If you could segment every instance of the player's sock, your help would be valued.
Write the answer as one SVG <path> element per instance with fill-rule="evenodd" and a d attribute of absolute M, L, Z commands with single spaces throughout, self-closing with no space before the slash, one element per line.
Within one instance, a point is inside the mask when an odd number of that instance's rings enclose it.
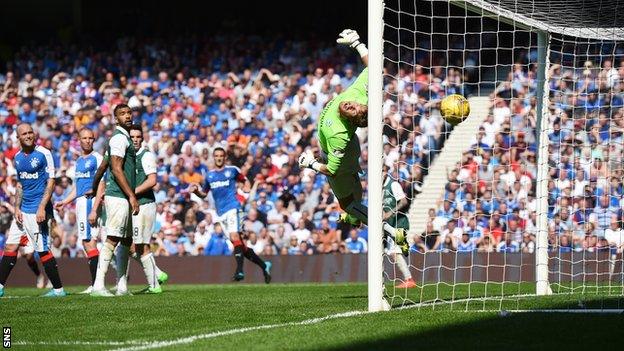
<path fill-rule="evenodd" d="M 398 254 L 395 255 L 395 260 L 397 265 L 405 280 L 413 279 L 412 278 L 412 276 L 410 272 L 404 257 L 405 256 Z"/>
<path fill-rule="evenodd" d="M 365 224 L 368 224 L 368 211 L 367 206 L 366 206 L 361 203 L 357 201 L 352 201 L 347 207 L 345 210 L 348 213 L 354 216 L 359 219 L 359 220 Z"/>
<path fill-rule="evenodd" d="M 250 248 L 245 248 L 244 252 L 244 256 L 251 261 L 257 265 L 264 271 L 266 267 L 265 262 Z"/>
<path fill-rule="evenodd" d="M 152 253 L 148 253 L 140 258 L 141 263 L 148 283 L 151 288 L 157 288 L 160 286 L 154 269 L 155 265 L 155 261 L 154 261 Z"/>
<path fill-rule="evenodd" d="M 244 248 L 243 243 L 239 240 L 233 242 L 234 248 L 234 254 L 236 262 L 237 267 L 236 269 L 236 273 L 242 273 L 243 271 L 244 256 L 243 255 Z"/>
<path fill-rule="evenodd" d="M 92 287 L 95 281 L 97 272 L 99 257 L 99 251 L 96 249 L 92 249 L 87 252 L 88 261 L 91 277 L 91 283 Z"/>
<path fill-rule="evenodd" d="M 35 275 L 36 276 L 38 277 L 41 273 L 41 272 L 38 265 L 36 259 L 35 261 L 34 256 L 31 256 L 27 261 L 27 263 L 29 267 Z"/>
<path fill-rule="evenodd" d="M 158 277 L 163 273 L 157 265 L 156 264 L 152 254 L 151 258 L 152 257 L 153 266 L 156 277 Z M 141 258 L 142 257 L 135 252 L 131 254 L 131 257 L 135 260 L 140 264 L 142 264 Z"/>
<path fill-rule="evenodd" d="M 99 257 L 97 269 L 96 278 L 93 285 L 93 290 L 96 291 L 103 290 L 105 287 L 104 280 L 113 255 L 113 251 L 115 247 L 112 243 L 106 241 L 102 247 Z"/>
<path fill-rule="evenodd" d="M 119 244 L 116 253 L 117 271 L 118 275 L 117 290 L 123 292 L 127 291 L 127 284 L 129 261 L 129 246 Z"/>
<path fill-rule="evenodd" d="M 17 251 L 13 252 L 6 251 L 0 261 L 0 288 L 3 288 L 10 273 L 14 267 L 16 263 L 17 259 Z"/>
<path fill-rule="evenodd" d="M 58 269 L 57 263 L 53 255 L 50 252 L 47 251 L 43 252 L 39 252 L 39 256 L 44 267 L 46 274 L 54 289 L 61 289 L 63 288 Z"/>
<path fill-rule="evenodd" d="M 395 228 L 386 222 L 384 222 L 383 225 L 383 230 L 393 238 L 395 238 L 396 228 Z"/>

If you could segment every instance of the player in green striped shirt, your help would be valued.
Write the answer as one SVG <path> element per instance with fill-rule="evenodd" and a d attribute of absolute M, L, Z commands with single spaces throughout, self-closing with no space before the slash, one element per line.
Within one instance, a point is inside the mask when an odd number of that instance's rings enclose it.
<path fill-rule="evenodd" d="M 358 127 L 365 128 L 368 123 L 368 68 L 365 68 L 350 87 L 327 103 L 320 116 L 317 127 L 319 142 L 322 154 L 322 160 L 317 160 L 309 148 L 299 158 L 299 166 L 307 167 L 326 175 L 331 187 L 341 206 L 346 212 L 340 219 L 356 226 L 362 223 L 367 224 L 367 207 L 361 203 L 363 193 L 358 173 L 360 172 L 359 159 L 361 152 L 359 142 L 355 132 Z M 337 43 L 348 45 L 358 51 L 364 64 L 368 66 L 368 52 L 365 44 L 360 42 L 358 32 L 346 28 L 339 36 Z M 406 232 L 404 228 L 395 228 L 388 223 L 384 221 L 384 231 L 391 235 L 406 255 L 409 249 L 405 238 Z"/>

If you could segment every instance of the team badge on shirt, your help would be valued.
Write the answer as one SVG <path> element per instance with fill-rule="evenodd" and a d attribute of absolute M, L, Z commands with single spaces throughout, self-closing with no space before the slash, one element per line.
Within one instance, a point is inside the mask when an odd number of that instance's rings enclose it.
<path fill-rule="evenodd" d="M 229 170 L 226 170 L 225 173 L 224 172 L 226 178 L 228 178 L 232 175 L 231 174 Z"/>
<path fill-rule="evenodd" d="M 32 157 L 34 158 L 32 158 L 30 163 L 32 168 L 37 168 L 37 167 L 39 163 L 39 159 Z"/>

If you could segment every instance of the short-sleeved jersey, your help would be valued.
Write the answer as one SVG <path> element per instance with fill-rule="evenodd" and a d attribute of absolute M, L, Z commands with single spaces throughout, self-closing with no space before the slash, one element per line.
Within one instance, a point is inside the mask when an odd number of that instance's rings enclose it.
<path fill-rule="evenodd" d="M 368 70 L 366 67 L 351 86 L 342 93 L 331 100 L 321 112 L 317 127 L 319 143 L 323 152 L 327 155 L 327 167 L 330 172 L 335 174 L 341 165 L 342 160 L 346 153 L 347 146 L 353 137 L 357 128 L 347 121 L 341 118 L 339 112 L 339 104 L 344 101 L 354 101 L 363 104 L 368 104 L 368 98 L 367 92 L 368 86 Z M 356 160 L 361 155 L 348 155 L 355 156 Z"/>
<path fill-rule="evenodd" d="M 123 158 L 123 163 L 122 168 L 125 176 L 131 189 L 136 188 L 136 152 L 129 135 L 127 131 L 121 127 L 117 126 L 109 142 L 108 153 L 111 158 L 115 156 Z M 112 171 L 112 160 L 110 160 L 108 169 L 109 173 L 106 185 L 106 196 L 110 196 L 122 198 L 128 198 L 119 185 Z"/>
<path fill-rule="evenodd" d="M 94 151 L 88 155 L 79 157 L 76 162 L 75 170 L 75 174 L 76 196 L 79 197 L 84 195 L 87 191 L 91 190 L 94 178 L 98 168 L 101 164 L 103 158 L 99 153 Z"/>
<path fill-rule="evenodd" d="M 395 210 L 398 202 L 406 197 L 406 196 L 401 186 L 397 181 L 393 180 L 389 177 L 386 177 L 382 186 L 383 192 L 383 211 L 386 212 Z M 392 226 L 405 229 L 409 229 L 409 222 L 406 215 L 400 212 L 397 212 L 386 221 Z"/>
<path fill-rule="evenodd" d="M 47 149 L 41 146 L 36 146 L 32 153 L 27 154 L 22 151 L 18 152 L 14 159 L 15 168 L 17 173 L 17 178 L 21 185 L 23 192 L 21 208 L 22 212 L 32 214 L 36 213 L 41 202 L 47 185 L 48 180 L 55 177 L 55 171 L 54 164 L 51 152 Z M 51 212 L 51 202 L 46 205 Z"/>
<path fill-rule="evenodd" d="M 228 211 L 234 209 L 240 209 L 241 207 L 240 203 L 237 198 L 237 192 L 236 181 L 244 181 L 244 177 L 240 172 L 239 168 L 234 166 L 226 166 L 221 169 L 215 169 L 208 172 L 204 184 L 204 191 L 211 191 L 215 202 L 217 215 L 221 216 Z"/>
<path fill-rule="evenodd" d="M 157 171 L 156 159 L 153 153 L 148 150 L 145 147 L 141 147 L 138 151 L 136 157 L 136 170 L 137 168 L 136 181 L 137 187 L 141 184 L 147 179 L 147 175 L 151 174 L 155 174 Z M 137 195 L 139 204 L 141 205 L 155 202 L 155 196 L 153 190 L 149 189 Z"/>

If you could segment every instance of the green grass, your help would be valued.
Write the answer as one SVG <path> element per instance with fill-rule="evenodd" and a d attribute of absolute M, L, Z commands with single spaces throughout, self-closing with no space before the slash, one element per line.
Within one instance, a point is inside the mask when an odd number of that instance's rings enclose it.
<path fill-rule="evenodd" d="M 92 298 L 88 296 L 74 295 L 61 299 L 45 299 L 36 297 L 42 290 L 7 287 L 6 294 L 12 298 L 0 298 L 0 326 L 12 326 L 14 348 L 20 350 L 105 350 L 138 346 L 141 342 L 150 343 L 161 341 L 179 340 L 163 349 L 196 350 L 200 349 L 231 350 L 314 350 L 322 349 L 341 350 L 365 349 L 378 350 L 398 349 L 403 350 L 420 349 L 427 350 L 480 349 L 493 350 L 560 349 L 573 350 L 587 348 L 599 340 L 601 348 L 619 349 L 621 342 L 613 332 L 624 328 L 624 317 L 613 314 L 551 314 L 513 313 L 505 317 L 496 312 L 477 312 L 477 310 L 556 308 L 578 308 L 579 301 L 586 307 L 624 308 L 624 302 L 620 296 L 611 296 L 603 291 L 599 294 L 579 294 L 541 298 L 530 297 L 474 300 L 452 304 L 440 304 L 393 310 L 385 313 L 360 314 L 303 325 L 298 322 L 344 312 L 364 311 L 367 305 L 366 284 L 309 284 L 233 285 L 179 285 L 165 286 L 166 290 L 162 295 L 139 295 L 115 298 Z M 519 284 L 458 285 L 455 289 L 441 285 L 410 290 L 406 300 L 397 298 L 392 301 L 397 306 L 420 300 L 421 296 L 426 300 L 470 297 L 487 296 L 502 292 L 509 294 L 533 292 L 531 285 Z M 206 337 L 210 333 L 265 325 L 273 326 L 234 334 Z M 178 339 L 199 336 L 184 343 Z M 73 287 L 70 292 L 80 291 L 85 287 Z"/>

